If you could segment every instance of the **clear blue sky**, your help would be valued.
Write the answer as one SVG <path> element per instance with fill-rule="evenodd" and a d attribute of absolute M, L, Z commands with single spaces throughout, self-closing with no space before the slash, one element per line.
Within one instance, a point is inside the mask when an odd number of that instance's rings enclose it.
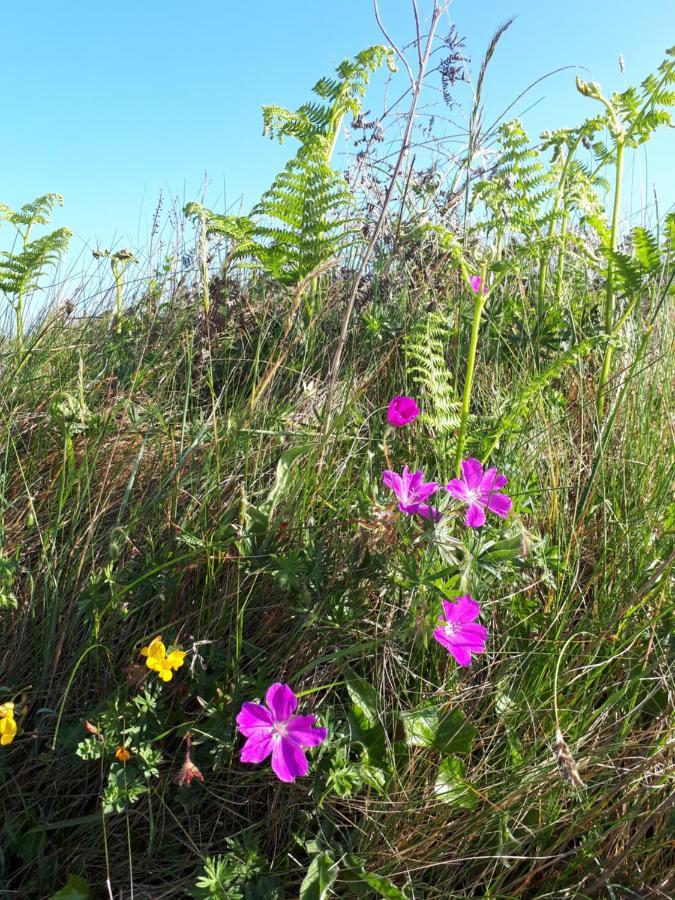
<path fill-rule="evenodd" d="M 314 82 L 343 58 L 381 39 L 369 0 L 142 0 L 107 3 L 4 0 L 0 12 L 4 81 L 0 143 L 0 200 L 14 207 L 48 190 L 63 193 L 66 205 L 54 221 L 72 228 L 79 246 L 144 245 L 158 192 L 185 200 L 197 198 L 208 175 L 208 199 L 215 207 L 241 199 L 248 208 L 282 166 L 288 151 L 261 137 L 261 104 L 274 103 L 294 108 L 306 99 Z M 562 65 L 586 66 L 581 76 L 599 81 L 607 92 L 638 81 L 661 62 L 666 48 L 675 43 L 675 0 L 558 0 L 455 0 L 448 13 L 466 39 L 474 73 L 494 28 L 510 14 L 519 17 L 501 43 L 488 77 L 489 109 L 496 112 L 536 78 Z M 542 128 L 571 125 L 592 112 L 595 105 L 575 92 L 573 70 L 539 84 L 521 107 L 539 101 L 523 118 L 530 134 L 536 136 Z M 663 203 L 675 202 L 675 132 L 655 141 L 646 174 L 642 158 L 634 176 L 650 190 L 655 181 Z M 403 42 L 413 35 L 409 0 L 380 0 L 381 14 L 393 34 Z M 618 54 L 625 58 L 626 74 L 619 73 Z M 419 0 L 420 10 L 429 12 L 431 0 Z"/>

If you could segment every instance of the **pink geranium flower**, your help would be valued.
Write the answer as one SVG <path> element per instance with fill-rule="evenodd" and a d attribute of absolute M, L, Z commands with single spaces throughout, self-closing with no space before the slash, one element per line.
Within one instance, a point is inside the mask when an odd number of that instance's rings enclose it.
<path fill-rule="evenodd" d="M 411 474 L 405 465 L 401 474 L 388 470 L 383 471 L 383 481 L 395 494 L 399 502 L 399 509 L 411 515 L 417 514 L 427 519 L 436 521 L 441 517 L 437 509 L 425 502 L 431 494 L 435 493 L 442 485 L 436 482 L 424 482 L 422 469 Z"/>
<path fill-rule="evenodd" d="M 420 411 L 416 402 L 413 398 L 405 396 L 396 396 L 391 401 L 388 408 L 387 419 L 388 423 L 394 427 L 400 428 L 415 420 L 419 415 Z"/>
<path fill-rule="evenodd" d="M 479 604 L 467 594 L 455 598 L 455 603 L 444 599 L 442 603 L 445 616 L 439 615 L 439 627 L 434 632 L 434 638 L 450 652 L 460 666 L 468 666 L 471 662 L 472 654 L 478 654 L 484 652 L 488 633 L 486 628 L 475 621 L 478 617 L 480 611 Z"/>
<path fill-rule="evenodd" d="M 316 719 L 315 715 L 294 715 L 298 705 L 297 697 L 288 685 L 276 682 L 270 686 L 266 694 L 266 706 L 246 701 L 236 719 L 238 728 L 247 739 L 241 751 L 240 758 L 243 763 L 261 763 L 271 754 L 272 769 L 281 781 L 294 782 L 296 777 L 307 775 L 309 765 L 305 753 L 307 748 L 320 745 L 327 737 L 327 729 L 314 726 Z"/>
<path fill-rule="evenodd" d="M 472 458 L 461 462 L 461 467 L 463 478 L 452 479 L 446 486 L 446 490 L 454 497 L 468 505 L 465 521 L 466 526 L 476 528 L 482 526 L 486 520 L 485 508 L 502 518 L 506 519 L 511 508 L 512 504 L 511 498 L 498 491 L 508 483 L 508 479 L 493 467 L 483 473 L 483 468 L 479 460 Z"/>
<path fill-rule="evenodd" d="M 469 280 L 471 287 L 475 293 L 478 293 L 480 290 L 482 282 L 482 279 L 480 275 L 474 275 L 469 278 Z"/>

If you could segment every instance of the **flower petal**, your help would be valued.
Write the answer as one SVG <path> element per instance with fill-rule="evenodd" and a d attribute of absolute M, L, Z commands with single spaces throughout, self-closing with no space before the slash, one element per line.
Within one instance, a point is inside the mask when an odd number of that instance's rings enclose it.
<path fill-rule="evenodd" d="M 265 733 L 259 732 L 247 738 L 246 742 L 242 748 L 240 755 L 240 761 L 244 763 L 262 763 L 272 751 L 274 738 L 272 733 Z"/>
<path fill-rule="evenodd" d="M 480 611 L 480 605 L 468 594 L 455 597 L 455 602 L 453 605 L 455 610 L 454 621 L 463 624 L 473 622 L 478 618 Z"/>
<path fill-rule="evenodd" d="M 464 478 L 469 489 L 475 489 L 479 487 L 483 474 L 483 468 L 479 460 L 475 458 L 470 458 L 461 462 L 461 468 Z"/>
<path fill-rule="evenodd" d="M 445 487 L 447 492 L 457 499 L 469 503 L 468 490 L 466 483 L 462 479 L 456 478 L 447 483 Z"/>
<path fill-rule="evenodd" d="M 470 527 L 475 528 L 480 527 L 485 524 L 486 516 L 483 507 L 477 503 L 473 503 L 469 505 L 465 519 L 465 524 Z"/>
<path fill-rule="evenodd" d="M 396 494 L 399 498 L 403 492 L 403 487 L 401 477 L 398 473 L 390 470 L 385 470 L 382 474 L 382 479 L 385 485 Z"/>
<path fill-rule="evenodd" d="M 490 467 L 482 477 L 479 488 L 481 494 L 488 494 L 497 490 L 505 486 L 508 482 L 508 478 L 502 474 L 499 474 L 496 467 Z"/>
<path fill-rule="evenodd" d="M 443 628 L 438 628 L 433 631 L 433 636 L 437 642 L 441 644 L 444 648 L 450 651 L 452 645 L 451 641 L 446 634 Z"/>
<path fill-rule="evenodd" d="M 273 720 L 272 716 L 268 710 L 260 704 L 249 702 L 245 702 L 236 718 L 237 725 L 242 734 L 248 737 L 263 730 L 271 730 L 273 726 Z"/>
<path fill-rule="evenodd" d="M 317 746 L 325 741 L 327 734 L 327 729 L 320 727 L 315 727 L 316 716 L 312 715 L 299 715 L 291 718 L 287 724 L 287 733 L 295 742 L 304 747 Z"/>
<path fill-rule="evenodd" d="M 482 652 L 489 632 L 486 627 L 478 623 L 468 623 L 463 626 L 461 630 L 456 636 L 459 642 L 473 650 L 473 652 Z M 476 651 L 474 647 L 480 648 Z"/>
<path fill-rule="evenodd" d="M 298 703 L 297 697 L 288 685 L 280 683 L 274 683 L 269 688 L 266 694 L 266 702 L 274 720 L 278 722 L 284 722 L 294 713 L 297 707 Z"/>
<path fill-rule="evenodd" d="M 420 411 L 414 399 L 406 396 L 396 396 L 391 401 L 388 408 L 387 420 L 389 424 L 395 427 L 402 427 L 408 424 L 418 416 Z"/>
<path fill-rule="evenodd" d="M 307 774 L 309 766 L 304 750 L 293 741 L 282 737 L 274 743 L 272 754 L 272 769 L 281 781 L 292 782 L 299 776 L 303 776 Z"/>
<path fill-rule="evenodd" d="M 439 522 L 442 517 L 441 514 L 437 508 L 428 504 L 420 504 L 418 510 L 418 514 L 422 516 L 422 517 L 435 523 Z"/>
<path fill-rule="evenodd" d="M 464 645 L 453 643 L 453 645 L 447 649 L 455 659 L 459 666 L 468 666 L 471 662 L 471 650 Z"/>
<path fill-rule="evenodd" d="M 511 498 L 504 494 L 498 493 L 491 494 L 487 500 L 487 507 L 490 511 L 504 519 L 507 518 L 512 506 L 512 502 Z"/>

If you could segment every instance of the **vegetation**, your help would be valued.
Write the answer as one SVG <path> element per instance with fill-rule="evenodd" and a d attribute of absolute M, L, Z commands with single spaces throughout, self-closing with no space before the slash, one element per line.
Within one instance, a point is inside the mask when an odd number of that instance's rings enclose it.
<path fill-rule="evenodd" d="M 0 205 L 0 221 L 20 238 L 0 259 L 0 299 L 8 312 L 0 338 L 0 807 L 2 811 L 0 886 L 8 897 L 390 898 L 653 897 L 672 895 L 672 642 L 674 330 L 675 213 L 627 231 L 621 225 L 622 178 L 627 156 L 669 121 L 675 97 L 675 48 L 641 86 L 607 97 L 594 83 L 577 86 L 603 109 L 576 129 L 551 131 L 533 144 L 520 121 L 485 124 L 482 101 L 486 70 L 509 23 L 499 29 L 478 72 L 463 152 L 443 167 L 437 154 L 412 153 L 420 87 L 437 79 L 446 104 L 459 104 L 470 67 L 456 32 L 439 37 L 441 4 L 435 2 L 430 35 L 418 34 L 407 56 L 397 47 L 373 47 L 340 65 L 298 112 L 266 107 L 266 133 L 299 141 L 299 149 L 249 216 L 230 216 L 191 202 L 184 213 L 196 226 L 194 249 L 179 245 L 162 260 L 138 250 L 97 251 L 113 270 L 101 295 L 92 277 L 73 297 L 56 288 L 44 299 L 46 276 L 66 250 L 67 229 L 35 238 L 60 196 L 48 194 L 16 212 Z M 314 716 L 307 775 L 287 784 L 276 767 L 242 761 L 243 704 L 261 703 L 273 683 L 290 684 L 304 714 Z M 462 498 L 469 458 L 506 474 L 511 504 L 503 506 L 480 527 L 470 526 Z M 450 630 L 433 639 L 448 600 L 469 594 L 479 602 L 482 630 L 468 665 L 458 665 Z M 369 120 L 360 105 L 371 77 L 406 77 L 410 88 L 388 117 Z M 387 485 L 406 465 L 438 483 L 429 507 L 400 509 Z M 344 175 L 334 168 L 335 148 L 346 123 L 357 151 Z M 402 394 L 417 401 L 401 405 L 389 426 L 386 407 Z M 426 67 L 433 47 L 443 59 L 432 72 Z M 39 315 L 25 316 L 30 298 L 41 301 Z M 273 720 L 284 738 L 287 715 Z"/>

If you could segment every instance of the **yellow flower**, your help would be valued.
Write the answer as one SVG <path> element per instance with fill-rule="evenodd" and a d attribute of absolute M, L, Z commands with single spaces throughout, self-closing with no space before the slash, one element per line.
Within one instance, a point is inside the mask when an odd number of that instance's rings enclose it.
<path fill-rule="evenodd" d="M 13 718 L 13 714 L 15 706 L 13 702 L 6 702 L 0 705 L 0 717 L 8 717 Z"/>
<path fill-rule="evenodd" d="M 151 670 L 156 670 L 158 662 L 162 660 L 166 657 L 166 649 L 163 643 L 160 634 L 153 639 L 149 645 L 142 648 L 140 652 L 142 656 L 147 657 L 146 664 Z"/>
<path fill-rule="evenodd" d="M 149 669 L 156 672 L 161 679 L 166 682 L 170 681 L 173 676 L 173 672 L 183 665 L 184 660 L 186 653 L 178 649 L 174 650 L 167 655 L 165 646 L 161 639 L 161 636 L 157 636 L 149 645 L 141 649 L 141 655 L 146 656 L 146 664 Z"/>
<path fill-rule="evenodd" d="M 12 715 L 5 713 L 0 720 L 0 745 L 5 746 L 11 744 L 17 732 L 17 725 Z M 11 705 L 13 704 L 3 704 L 3 706 Z"/>
<path fill-rule="evenodd" d="M 121 745 L 117 747 L 115 753 L 115 757 L 119 762 L 124 763 L 131 757 L 131 751 L 126 747 Z"/>
<path fill-rule="evenodd" d="M 176 649 L 174 650 L 168 655 L 167 660 L 170 664 L 176 670 L 182 666 L 187 652 Z"/>

